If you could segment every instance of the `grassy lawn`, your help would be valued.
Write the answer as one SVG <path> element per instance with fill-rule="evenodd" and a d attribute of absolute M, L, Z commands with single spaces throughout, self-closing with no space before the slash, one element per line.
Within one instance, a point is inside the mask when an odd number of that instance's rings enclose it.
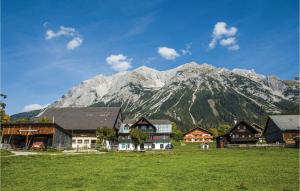
<path fill-rule="evenodd" d="M 6 156 L 13 155 L 13 153 L 9 152 L 11 151 L 5 150 L 0 149 L 0 156 Z"/>
<path fill-rule="evenodd" d="M 196 145 L 187 145 L 185 146 L 175 146 L 173 151 L 160 152 L 132 153 L 110 153 L 99 155 L 95 154 L 75 155 L 60 155 L 52 156 L 48 155 L 3 157 L 1 160 L 1 190 L 7 190 L 11 191 L 16 190 L 80 190 L 135 190 L 139 191 L 152 190 L 235 190 L 256 190 L 261 191 L 268 190 L 285 191 L 292 190 L 299 191 L 299 150 L 295 149 L 281 148 L 240 149 L 236 148 L 232 149 L 213 149 L 206 151 L 198 149 Z"/>

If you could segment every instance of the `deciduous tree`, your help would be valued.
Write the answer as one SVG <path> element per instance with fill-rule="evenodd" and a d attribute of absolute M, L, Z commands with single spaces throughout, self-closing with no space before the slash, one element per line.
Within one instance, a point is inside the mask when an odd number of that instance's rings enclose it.
<path fill-rule="evenodd" d="M 178 141 L 182 140 L 183 134 L 179 128 L 177 126 L 175 122 L 172 122 L 172 139 L 176 141 Z"/>
<path fill-rule="evenodd" d="M 106 127 L 98 127 L 96 133 L 97 138 L 98 140 L 97 142 L 106 149 L 108 149 L 109 146 L 110 148 L 111 143 L 115 138 L 116 140 L 116 133 L 114 129 Z M 107 144 L 108 141 L 108 146 Z"/>
<path fill-rule="evenodd" d="M 1 123 L 6 123 L 10 122 L 10 116 L 6 114 L 5 110 L 6 104 L 2 101 L 7 98 L 7 95 L 6 95 L 2 93 L 0 93 L 0 123 L 3 124 Z"/>
<path fill-rule="evenodd" d="M 132 128 L 130 131 L 130 133 L 131 139 L 135 147 L 136 150 L 137 148 L 137 146 L 143 144 L 146 140 L 147 138 L 147 134 L 140 130 L 136 128 Z"/>

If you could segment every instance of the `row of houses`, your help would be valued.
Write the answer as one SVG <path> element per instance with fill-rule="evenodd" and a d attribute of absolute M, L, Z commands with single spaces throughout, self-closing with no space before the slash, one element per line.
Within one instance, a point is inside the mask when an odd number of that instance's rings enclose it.
<path fill-rule="evenodd" d="M 120 107 L 87 107 L 85 108 L 49 108 L 40 113 L 36 118 L 47 118 L 52 122 L 46 123 L 9 123 L 1 125 L 2 135 L 2 143 L 10 146 L 13 148 L 29 148 L 41 146 L 47 148 L 59 148 L 88 149 L 95 148 L 97 141 L 96 132 L 98 127 L 105 127 L 113 129 L 116 133 L 116 140 L 111 143 L 110 147 L 117 150 L 159 150 L 171 148 L 171 143 L 172 125 L 170 120 L 150 120 L 144 117 L 134 120 L 125 120 Z M 265 128 L 242 121 L 236 124 L 222 136 L 213 137 L 212 133 L 205 129 L 198 127 L 190 130 L 183 134 L 183 141 L 187 143 L 193 142 L 204 143 L 212 142 L 216 138 L 217 143 L 217 147 L 222 148 L 229 144 L 255 144 L 261 140 L 265 139 L 267 143 L 274 143 L 295 144 L 295 141 L 299 140 L 299 121 L 300 119 L 298 115 L 273 115 L 268 118 Z M 133 127 L 141 130 L 147 134 L 147 138 L 143 145 L 134 145 L 130 136 L 130 131 Z"/>
<path fill-rule="evenodd" d="M 224 134 L 220 136 L 215 137 L 218 148 L 222 148 L 228 145 L 253 144 L 260 142 L 265 142 L 269 144 L 276 144 L 299 145 L 300 115 L 272 115 L 268 117 L 265 127 L 263 128 L 258 125 L 254 123 L 249 123 L 243 120 L 237 123 Z M 188 143 L 191 142 L 205 143 L 212 142 L 214 138 L 211 132 L 202 128 L 198 127 L 184 133 L 183 140 Z"/>
<path fill-rule="evenodd" d="M 48 108 L 37 116 L 39 118 L 45 118 L 50 119 L 51 123 L 12 123 L 2 124 L 2 143 L 9 145 L 13 148 L 31 148 L 37 145 L 41 145 L 46 148 L 59 148 L 88 149 L 95 148 L 97 141 L 96 132 L 98 127 L 106 127 L 115 130 L 117 136 L 115 141 L 111 143 L 110 147 L 119 150 L 132 150 L 136 149 L 141 150 L 157 150 L 170 148 L 171 142 L 171 136 L 172 130 L 171 121 L 167 120 L 148 120 L 143 117 L 136 120 L 123 120 L 122 110 L 118 107 L 87 107 L 85 108 Z M 133 143 L 130 136 L 130 129 L 136 128 L 141 130 L 147 134 L 147 138 L 145 142 L 137 147 Z"/>
<path fill-rule="evenodd" d="M 217 147 L 220 148 L 224 147 L 230 144 L 255 144 L 258 142 L 262 142 L 264 141 L 269 144 L 276 144 L 295 145 L 299 147 L 300 118 L 300 115 L 272 115 L 268 117 L 266 124 L 264 128 L 261 127 L 256 124 L 250 124 L 245 121 L 241 121 L 231 128 L 227 133 L 216 138 L 217 143 Z"/>

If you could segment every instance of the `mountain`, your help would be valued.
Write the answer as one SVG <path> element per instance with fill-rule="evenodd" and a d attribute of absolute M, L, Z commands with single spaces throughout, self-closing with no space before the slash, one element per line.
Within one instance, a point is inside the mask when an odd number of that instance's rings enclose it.
<path fill-rule="evenodd" d="M 80 84 L 72 88 L 56 102 L 51 105 L 51 107 L 77 107 L 100 106 L 121 106 L 127 118 L 133 118 L 143 116 L 150 118 L 168 118 L 177 122 L 180 127 L 184 129 L 188 129 L 194 125 L 201 125 L 205 127 L 209 127 L 226 122 L 232 123 L 234 118 L 247 120 L 259 123 L 265 115 L 269 114 L 292 113 L 299 113 L 299 81 L 291 81 L 281 80 L 274 76 L 266 76 L 258 74 L 253 70 L 237 69 L 230 70 L 225 68 L 218 68 L 208 64 L 198 64 L 194 61 L 169 70 L 164 71 L 160 71 L 144 66 L 138 68 L 132 71 L 120 72 L 111 76 L 99 75 L 84 81 Z"/>
<path fill-rule="evenodd" d="M 39 114 L 42 110 L 34 110 L 27 112 L 23 112 L 15 114 L 11 116 L 11 121 L 14 121 L 18 119 L 25 118 L 29 119 L 34 117 Z"/>
<path fill-rule="evenodd" d="M 138 68 L 132 71 L 120 72 L 111 76 L 99 75 L 84 81 L 72 88 L 58 100 L 49 107 L 78 107 L 101 106 L 121 106 L 126 118 L 134 118 L 142 116 L 150 118 L 168 118 L 177 123 L 177 125 L 183 129 L 188 129 L 195 125 L 200 125 L 207 128 L 216 126 L 221 123 L 232 123 L 234 119 L 242 119 L 263 124 L 266 114 L 292 114 L 299 113 L 299 81 L 291 80 L 282 80 L 274 76 L 265 76 L 257 73 L 253 70 L 237 69 L 230 70 L 225 68 L 218 68 L 208 64 L 198 64 L 194 61 L 166 71 L 160 71 L 144 66 Z M 21 116 L 28 115 L 23 113 L 17 115 Z M 31 112 L 30 116 L 35 112 Z"/>

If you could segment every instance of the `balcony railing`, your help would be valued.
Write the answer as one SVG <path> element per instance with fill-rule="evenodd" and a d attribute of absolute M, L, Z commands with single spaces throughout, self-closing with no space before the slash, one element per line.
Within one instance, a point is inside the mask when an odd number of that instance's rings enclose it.
<path fill-rule="evenodd" d="M 254 137 L 234 137 L 236 138 L 231 137 L 230 139 L 232 142 L 247 141 L 258 141 L 259 139 L 260 138 Z"/>

